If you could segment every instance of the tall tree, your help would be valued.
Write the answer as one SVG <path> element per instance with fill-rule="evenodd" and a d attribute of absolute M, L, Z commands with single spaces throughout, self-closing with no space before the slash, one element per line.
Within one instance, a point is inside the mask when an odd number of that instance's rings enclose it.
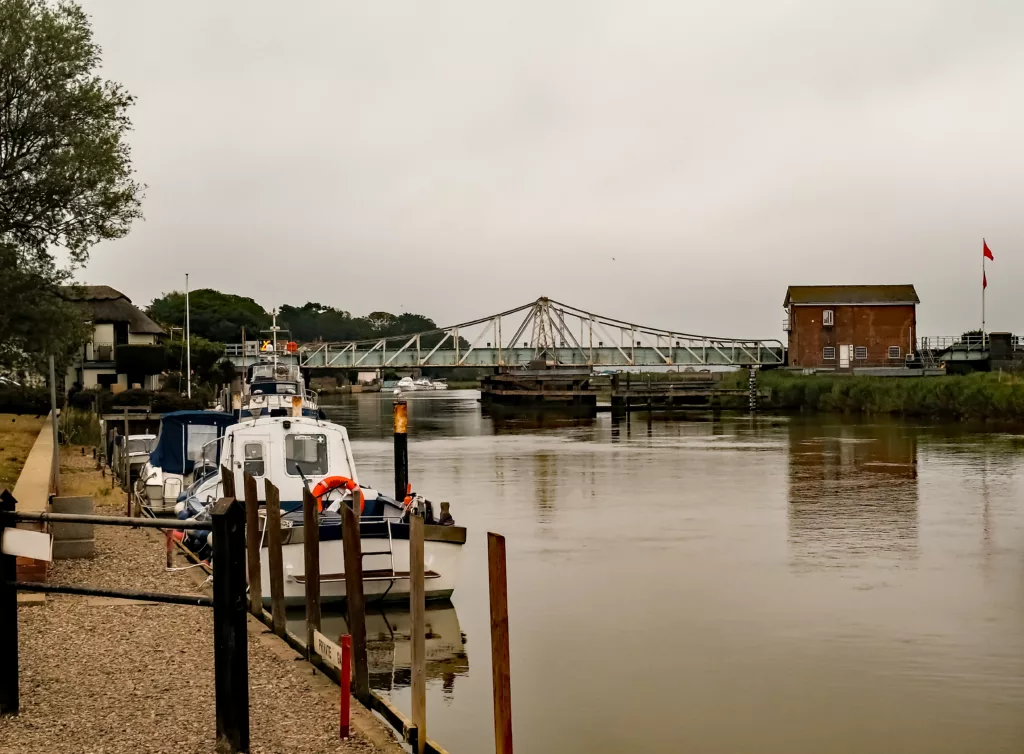
<path fill-rule="evenodd" d="M 134 181 L 126 135 L 131 126 L 127 113 L 133 99 L 121 86 L 97 75 L 101 60 L 85 11 L 71 1 L 0 0 L 0 367 L 28 366 L 44 359 L 47 352 L 65 355 L 79 345 L 87 330 L 81 326 L 82 312 L 59 297 L 58 286 L 70 279 L 75 268 L 85 262 L 96 242 L 124 237 L 134 219 L 139 218 L 142 187 Z"/>
<path fill-rule="evenodd" d="M 189 293 L 190 325 L 192 333 L 212 341 L 221 342 L 240 342 L 242 327 L 246 330 L 246 338 L 252 341 L 261 337 L 260 331 L 270 326 L 270 315 L 251 298 L 221 292 L 211 289 L 199 289 Z M 185 326 L 185 296 L 183 292 L 174 291 L 154 300 L 146 310 L 154 320 L 166 326 Z"/>

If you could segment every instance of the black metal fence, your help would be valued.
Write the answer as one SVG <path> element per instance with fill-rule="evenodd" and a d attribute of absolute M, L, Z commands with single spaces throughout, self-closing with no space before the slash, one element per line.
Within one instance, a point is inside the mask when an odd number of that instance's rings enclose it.
<path fill-rule="evenodd" d="M 23 582 L 16 580 L 16 557 L 0 553 L 0 714 L 18 714 L 20 706 L 19 689 L 18 624 L 17 591 L 26 591 L 111 597 L 213 608 L 216 724 L 216 751 L 221 752 L 248 752 L 250 744 L 247 637 L 245 508 L 235 497 L 221 498 L 212 509 L 212 524 L 189 521 L 49 513 L 17 513 L 15 498 L 6 489 L 0 495 L 0 541 L 6 528 L 21 522 L 50 523 L 70 523 L 182 530 L 211 529 L 217 545 L 216 568 L 212 599 L 203 595 L 155 593 L 94 587 Z"/>

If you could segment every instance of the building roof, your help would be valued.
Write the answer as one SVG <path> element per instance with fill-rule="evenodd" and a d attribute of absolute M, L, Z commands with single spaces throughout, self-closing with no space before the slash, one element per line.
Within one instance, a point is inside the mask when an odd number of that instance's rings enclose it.
<path fill-rule="evenodd" d="M 897 285 L 847 285 L 825 286 L 789 286 L 783 306 L 798 305 L 898 305 L 919 304 L 920 300 L 912 284 L 901 284 Z"/>
<path fill-rule="evenodd" d="M 160 335 L 165 334 L 162 328 L 131 302 L 127 296 L 109 286 L 77 286 L 62 286 L 62 297 L 66 300 L 83 304 L 89 308 L 93 321 L 97 323 L 111 323 L 128 322 L 130 333 Z"/>

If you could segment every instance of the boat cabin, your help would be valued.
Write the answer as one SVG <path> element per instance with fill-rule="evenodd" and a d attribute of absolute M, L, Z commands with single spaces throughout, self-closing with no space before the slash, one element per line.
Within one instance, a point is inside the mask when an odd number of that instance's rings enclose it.
<path fill-rule="evenodd" d="M 233 470 L 236 491 L 244 490 L 244 474 L 249 473 L 256 479 L 258 500 L 266 500 L 266 480 L 271 482 L 279 489 L 282 512 L 301 509 L 304 488 L 313 489 L 318 482 L 329 476 L 341 476 L 358 482 L 347 431 L 341 426 L 309 417 L 265 416 L 246 420 L 227 428 L 221 447 L 220 464 Z M 219 477 L 202 483 L 193 493 L 204 505 L 222 496 L 222 486 Z"/>
<path fill-rule="evenodd" d="M 147 465 L 142 474 L 149 504 L 155 511 L 168 510 L 173 508 L 184 488 L 194 481 L 216 472 L 219 453 L 219 445 L 227 428 L 235 423 L 235 417 L 227 413 L 194 410 L 172 412 L 163 416 L 155 447 L 150 454 Z"/>

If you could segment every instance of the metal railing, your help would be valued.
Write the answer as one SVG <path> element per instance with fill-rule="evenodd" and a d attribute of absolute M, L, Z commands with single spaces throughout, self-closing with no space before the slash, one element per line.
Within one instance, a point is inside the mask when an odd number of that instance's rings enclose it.
<path fill-rule="evenodd" d="M 64 584 L 51 584 L 17 581 L 15 555 L 0 552 L 0 714 L 16 715 L 20 712 L 18 622 L 17 592 L 22 591 L 95 596 L 207 607 L 214 609 L 214 660 L 217 751 L 249 752 L 249 699 L 246 609 L 246 563 L 245 508 L 232 497 L 221 498 L 213 508 L 210 522 L 144 519 L 140 518 L 16 511 L 16 499 L 5 489 L 0 495 L 0 542 L 4 539 L 4 529 L 23 522 L 104 525 L 182 530 L 211 529 L 218 544 L 216 577 L 213 583 L 213 596 L 146 592 Z"/>

